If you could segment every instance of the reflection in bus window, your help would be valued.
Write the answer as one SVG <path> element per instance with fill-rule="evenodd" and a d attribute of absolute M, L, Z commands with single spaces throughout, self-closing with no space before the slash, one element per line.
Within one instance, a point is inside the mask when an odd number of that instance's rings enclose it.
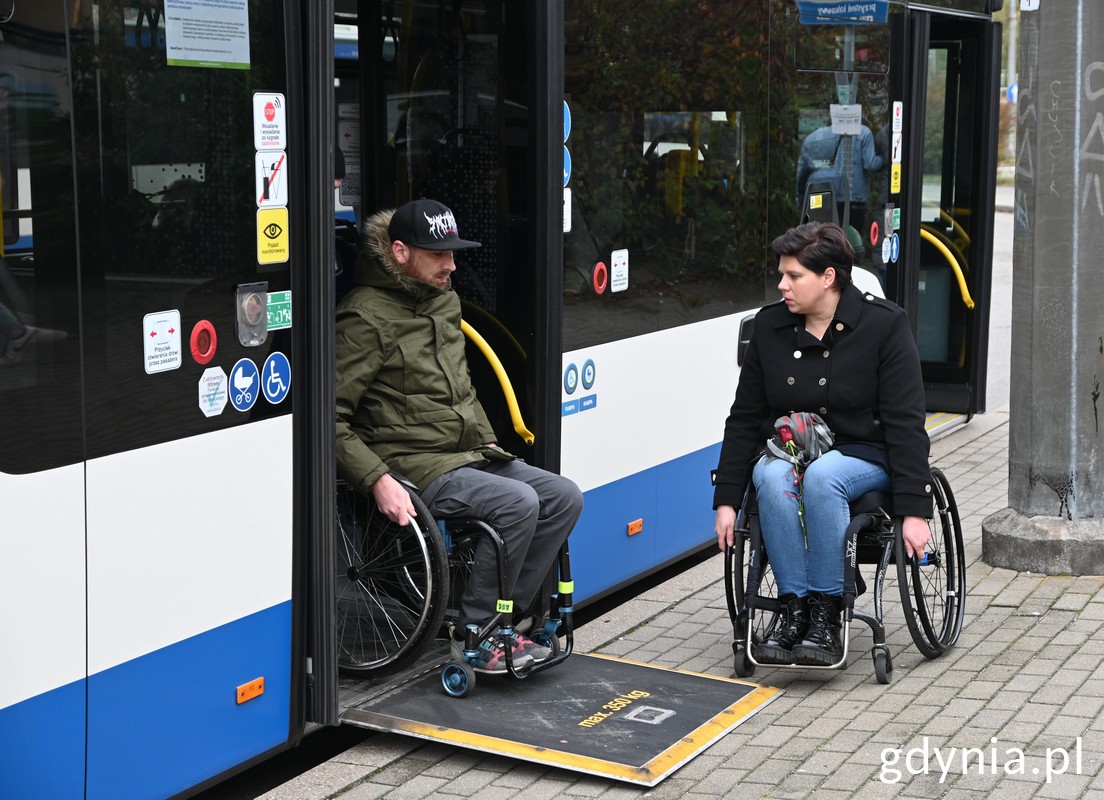
<path fill-rule="evenodd" d="M 29 16 L 34 25 L 5 27 L 0 55 L 0 202 L 3 224 L 3 242 L 0 248 L 0 413 L 0 471 L 15 474 L 29 473 L 78 460 L 81 456 L 79 428 L 81 422 L 77 338 L 75 219 L 72 194 L 73 178 L 69 75 L 66 65 L 63 4 L 43 4 Z"/>
<path fill-rule="evenodd" d="M 793 198 L 770 199 L 767 191 L 769 118 L 766 86 L 767 62 L 761 38 L 768 10 L 762 5 L 724 4 L 678 8 L 652 1 L 640 3 L 587 4 L 568 1 L 566 11 L 565 89 L 573 121 L 566 147 L 570 155 L 571 228 L 564 241 L 564 350 L 569 350 L 727 315 L 760 304 L 766 295 L 765 222 L 772 212 L 789 221 L 794 213 Z M 616 56 L 637 51 L 642 41 L 663 58 L 643 59 Z"/>

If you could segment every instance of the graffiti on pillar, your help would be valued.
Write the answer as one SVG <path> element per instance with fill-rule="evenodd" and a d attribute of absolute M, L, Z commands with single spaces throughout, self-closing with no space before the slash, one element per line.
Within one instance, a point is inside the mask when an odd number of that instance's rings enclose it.
<path fill-rule="evenodd" d="M 1015 223 L 1018 227 L 1029 231 L 1031 227 L 1029 196 L 1033 196 L 1036 182 L 1033 145 L 1038 119 L 1036 107 L 1037 100 L 1035 86 L 1038 58 L 1038 33 L 1036 24 L 1025 24 L 1022 33 L 1020 46 L 1022 57 L 1021 73 L 1024 77 L 1019 90 L 1017 128 L 1019 140 L 1016 162 L 1016 177 L 1014 212 Z"/>
<path fill-rule="evenodd" d="M 1055 176 L 1058 161 L 1062 154 L 1061 146 L 1066 138 L 1059 124 L 1060 117 L 1059 110 L 1061 103 L 1061 95 L 1062 81 L 1055 80 L 1050 83 L 1049 96 L 1050 107 L 1046 115 L 1051 128 L 1056 138 L 1053 138 L 1048 150 L 1051 161 L 1050 170 L 1050 179 L 1049 192 L 1060 199 L 1061 195 L 1057 188 L 1057 182 Z"/>
<path fill-rule="evenodd" d="M 1101 173 L 1104 169 L 1104 110 L 1098 110 L 1089 131 L 1080 147 L 1080 157 L 1082 162 L 1094 162 L 1084 166 L 1085 183 L 1082 191 L 1081 210 L 1085 210 L 1092 199 L 1099 214 L 1104 218 L 1104 198 L 1101 187 Z M 1104 96 L 1104 62 L 1092 62 L 1086 68 L 1084 74 L 1085 96 L 1091 102 L 1095 102 Z"/>
<path fill-rule="evenodd" d="M 1072 473 L 1060 476 L 1050 474 L 1036 473 L 1033 467 L 1028 466 L 1028 484 L 1033 491 L 1040 483 L 1053 490 L 1059 499 L 1058 517 L 1062 516 L 1064 511 L 1067 519 L 1073 519 L 1070 510 L 1070 501 L 1075 495 L 1073 486 L 1074 482 L 1074 477 Z"/>
<path fill-rule="evenodd" d="M 1093 388 L 1091 395 L 1093 403 L 1094 419 L 1095 432 L 1098 437 L 1099 435 L 1098 401 L 1100 396 L 1100 383 L 1098 375 L 1094 375 Z"/>

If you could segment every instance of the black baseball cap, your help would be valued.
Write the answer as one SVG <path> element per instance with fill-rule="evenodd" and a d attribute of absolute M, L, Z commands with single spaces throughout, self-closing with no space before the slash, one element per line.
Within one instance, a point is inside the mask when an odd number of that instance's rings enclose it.
<path fill-rule="evenodd" d="M 448 207 L 441 203 L 430 199 L 419 199 L 405 203 L 395 211 L 390 222 L 388 231 L 391 241 L 401 241 L 408 245 L 428 250 L 442 251 L 449 250 L 461 250 L 481 247 L 480 243 L 459 238 L 457 226 L 454 215 Z"/>

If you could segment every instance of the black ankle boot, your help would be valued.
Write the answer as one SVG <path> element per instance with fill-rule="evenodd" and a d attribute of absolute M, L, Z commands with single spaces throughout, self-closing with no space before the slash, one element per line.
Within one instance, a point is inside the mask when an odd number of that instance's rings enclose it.
<path fill-rule="evenodd" d="M 792 594 L 779 596 L 782 606 L 779 619 L 773 631 L 755 648 L 755 660 L 762 664 L 793 664 L 792 648 L 805 637 L 809 622 L 809 616 L 806 599 Z"/>
<path fill-rule="evenodd" d="M 801 642 L 793 646 L 792 651 L 795 664 L 822 666 L 830 666 L 836 664 L 842 658 L 843 650 L 840 636 L 841 628 L 841 597 L 815 592 L 809 596 L 809 624 L 808 631 Z"/>

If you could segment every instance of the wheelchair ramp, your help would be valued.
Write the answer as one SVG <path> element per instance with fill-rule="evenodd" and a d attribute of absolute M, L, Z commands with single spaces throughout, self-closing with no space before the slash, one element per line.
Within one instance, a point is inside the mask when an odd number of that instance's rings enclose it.
<path fill-rule="evenodd" d="M 343 723 L 406 735 L 652 787 L 782 694 L 782 690 L 743 681 L 651 666 L 604 656 L 575 654 L 559 666 L 521 681 L 503 676 L 478 676 L 477 685 L 466 698 L 451 698 L 444 694 L 437 670 L 378 695 L 342 713 Z"/>

